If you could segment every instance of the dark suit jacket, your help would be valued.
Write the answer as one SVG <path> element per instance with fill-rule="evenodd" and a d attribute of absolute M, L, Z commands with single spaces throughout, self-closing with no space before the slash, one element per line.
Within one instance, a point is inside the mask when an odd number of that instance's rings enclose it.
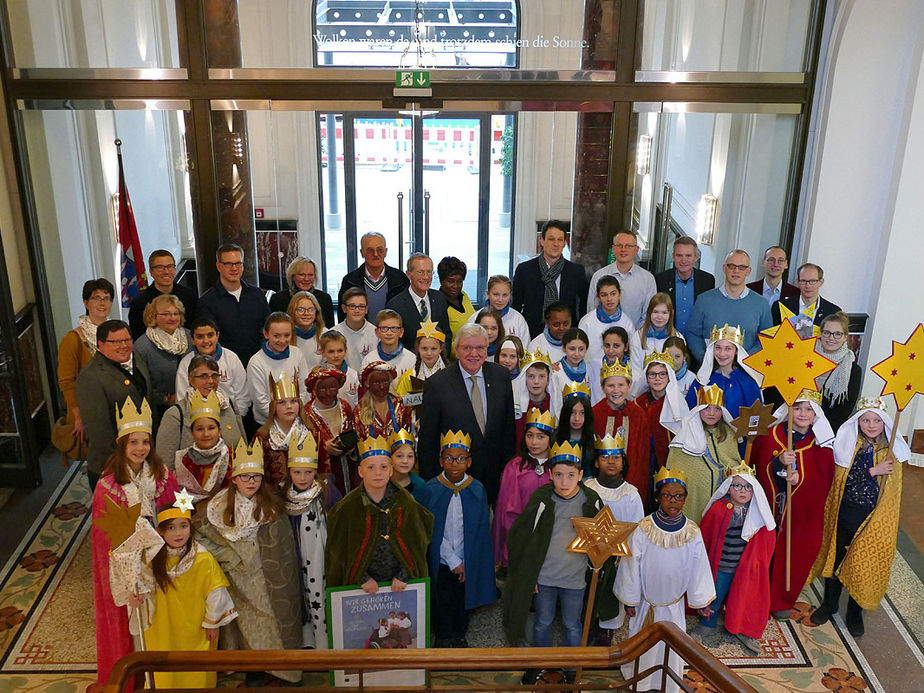
<path fill-rule="evenodd" d="M 334 318 L 332 298 L 329 294 L 314 287 L 311 292 L 318 302 L 321 308 L 321 314 L 324 324 L 326 330 L 331 328 L 335 325 Z M 292 296 L 299 291 L 292 289 L 287 289 L 276 293 L 269 299 L 269 308 L 271 312 L 280 311 L 286 313 Z"/>
<path fill-rule="evenodd" d="M 402 341 L 405 348 L 413 350 L 416 342 L 416 334 L 421 324 L 419 306 L 411 295 L 409 290 L 404 290 L 388 301 L 386 308 L 396 311 L 402 318 L 404 330 Z M 449 346 L 452 336 L 448 315 L 448 305 L 442 292 L 430 288 L 427 293 L 430 305 L 430 314 L 428 319 L 436 322 L 441 330 L 446 336 L 444 347 L 445 354 L 449 354 Z"/>
<path fill-rule="evenodd" d="M 676 294 L 676 271 L 673 267 L 655 275 L 655 279 L 657 291 L 661 293 L 667 293 L 671 298 L 672 302 L 676 305 L 675 292 Z M 694 299 L 704 292 L 715 288 L 715 276 L 698 268 L 694 268 L 693 273 Z"/>
<path fill-rule="evenodd" d="M 461 366 L 456 362 L 427 379 L 424 388 L 421 423 L 418 438 L 418 455 L 421 476 L 426 479 L 434 478 L 441 470 L 439 462 L 440 436 L 450 430 L 467 432 L 472 438 L 470 474 L 485 485 L 489 500 L 493 501 L 497 496 L 501 474 L 505 464 L 514 454 L 514 412 L 512 388 L 509 373 L 504 367 L 486 360 L 483 367 L 487 408 L 486 428 L 484 436 L 478 427 L 461 371 Z"/>
<path fill-rule="evenodd" d="M 343 308 L 343 294 L 350 288 L 364 288 L 364 281 L 365 265 L 363 264 L 353 271 L 346 274 L 343 278 L 338 294 L 338 309 L 339 321 L 343 321 L 346 317 Z M 406 274 L 399 269 L 390 266 L 386 264 L 384 268 L 387 284 L 386 303 L 410 285 L 410 281 Z M 368 316 L 370 322 L 375 323 L 375 316 Z"/>
<path fill-rule="evenodd" d="M 513 279 L 512 306 L 523 315 L 529 327 L 531 336 L 536 337 L 545 327 L 543 306 L 545 291 L 538 262 L 544 262 L 541 255 L 521 263 L 516 268 Z M 588 279 L 582 266 L 567 260 L 561 275 L 559 299 L 568 306 L 572 316 L 572 326 L 576 327 L 586 311 L 586 299 L 588 292 Z"/>
<path fill-rule="evenodd" d="M 780 294 L 781 298 L 785 298 L 795 296 L 799 296 L 800 293 L 797 287 L 783 280 L 780 290 Z M 747 288 L 755 292 L 759 295 L 762 295 L 763 287 L 763 278 L 746 284 Z"/>
<path fill-rule="evenodd" d="M 778 325 L 782 322 L 779 305 L 781 303 L 794 313 L 799 313 L 799 293 L 794 296 L 784 297 L 774 303 L 771 309 L 772 320 L 774 325 Z M 820 325 L 824 318 L 841 310 L 839 306 L 819 296 L 818 302 L 813 321 L 813 325 Z"/>
<path fill-rule="evenodd" d="M 242 291 L 239 301 L 225 289 L 222 283 L 219 281 L 199 298 L 198 315 L 212 319 L 219 325 L 220 341 L 223 347 L 231 349 L 238 356 L 245 368 L 251 357 L 262 347 L 264 323 L 270 312 L 263 290 L 242 281 Z"/>
<path fill-rule="evenodd" d="M 129 395 L 138 406 L 148 394 L 151 382 L 147 367 L 142 358 L 135 354 L 133 361 L 133 374 L 129 374 L 117 364 L 97 352 L 76 379 L 75 392 L 82 419 L 85 424 L 88 442 L 88 471 L 101 476 L 107 459 L 116 448 L 116 429 L 115 404 L 122 406 Z"/>
<path fill-rule="evenodd" d="M 135 340 L 145 333 L 146 327 L 143 320 L 143 314 L 146 307 L 153 299 L 162 294 L 152 283 L 148 288 L 141 292 L 132 300 L 129 312 L 129 322 L 132 339 Z M 194 318 L 198 299 L 198 293 L 183 285 L 175 283 L 170 293 L 178 298 L 184 306 L 185 316 L 184 321 L 187 326 Z"/>

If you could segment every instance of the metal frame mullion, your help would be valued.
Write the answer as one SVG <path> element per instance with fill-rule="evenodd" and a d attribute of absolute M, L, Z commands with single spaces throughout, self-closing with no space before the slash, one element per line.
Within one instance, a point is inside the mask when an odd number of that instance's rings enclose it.
<path fill-rule="evenodd" d="M 485 293 L 488 270 L 489 256 L 488 250 L 490 229 L 489 218 L 490 202 L 491 144 L 491 120 L 492 114 L 487 113 L 480 116 L 479 147 L 479 183 L 477 256 L 478 260 L 477 289 L 477 296 L 481 297 Z"/>
<path fill-rule="evenodd" d="M 342 119 L 344 171 L 344 214 L 347 249 L 347 270 L 352 271 L 358 267 L 358 242 L 356 212 L 356 184 L 355 175 L 356 169 L 354 127 L 355 114 L 343 112 Z M 331 161 L 332 154 L 328 151 L 328 166 L 336 165 L 336 152 L 333 153 L 333 161 Z"/>

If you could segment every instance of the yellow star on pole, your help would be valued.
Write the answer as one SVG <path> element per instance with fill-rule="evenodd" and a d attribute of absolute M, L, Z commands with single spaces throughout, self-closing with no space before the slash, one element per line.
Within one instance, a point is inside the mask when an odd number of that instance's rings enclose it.
<path fill-rule="evenodd" d="M 895 398 L 897 409 L 901 412 L 916 394 L 924 392 L 924 324 L 919 324 L 905 342 L 892 341 L 892 355 L 871 367 L 871 370 L 885 381 L 881 395 L 892 394 Z"/>
<path fill-rule="evenodd" d="M 571 521 L 578 536 L 567 549 L 572 552 L 587 554 L 595 570 L 599 570 L 610 556 L 631 556 L 631 552 L 627 544 L 628 538 L 637 527 L 636 523 L 616 521 L 609 507 L 604 505 L 603 509 L 593 518 L 579 517 L 572 517 Z"/>
<path fill-rule="evenodd" d="M 136 523 L 141 511 L 141 505 L 137 504 L 130 507 L 124 507 L 115 502 L 108 494 L 105 498 L 106 508 L 100 516 L 93 520 L 93 524 L 102 530 L 109 537 L 110 549 L 117 548 L 134 533 Z"/>
<path fill-rule="evenodd" d="M 769 337 L 762 333 L 758 334 L 762 349 L 744 359 L 745 363 L 763 376 L 762 388 L 776 387 L 785 401 L 791 406 L 803 389 L 815 391 L 815 378 L 832 370 L 838 365 L 815 351 L 816 337 L 801 339 L 790 322 L 785 319 L 774 335 Z"/>

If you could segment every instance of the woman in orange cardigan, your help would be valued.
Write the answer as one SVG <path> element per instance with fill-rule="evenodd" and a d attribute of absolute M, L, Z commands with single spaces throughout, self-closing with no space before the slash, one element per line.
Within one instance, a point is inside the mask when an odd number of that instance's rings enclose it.
<path fill-rule="evenodd" d="M 86 440 L 84 425 L 77 403 L 75 392 L 75 384 L 78 374 L 89 362 L 97 351 L 96 328 L 109 318 L 115 291 L 114 286 L 104 277 L 85 282 L 81 293 L 87 314 L 79 316 L 77 327 L 66 334 L 62 339 L 58 349 L 58 383 L 66 404 L 66 424 L 72 432 L 73 437 L 83 444 Z"/>

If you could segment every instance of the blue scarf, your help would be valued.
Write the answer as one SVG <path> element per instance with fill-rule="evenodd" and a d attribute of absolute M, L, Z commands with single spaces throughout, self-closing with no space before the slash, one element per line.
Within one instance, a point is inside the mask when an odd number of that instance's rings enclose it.
<path fill-rule="evenodd" d="M 607 314 L 602 307 L 603 306 L 598 305 L 596 311 L 596 317 L 601 323 L 610 324 L 618 322 L 622 316 L 622 307 L 618 306 L 616 311 L 612 316 Z"/>
<path fill-rule="evenodd" d="M 264 340 L 262 347 L 263 352 L 270 358 L 274 360 L 283 360 L 288 358 L 290 353 L 290 349 L 288 345 L 283 352 L 278 353 L 274 352 L 268 348 L 268 343 Z"/>
<path fill-rule="evenodd" d="M 653 520 L 658 527 L 664 531 L 673 532 L 680 530 L 686 524 L 686 519 L 682 512 L 673 519 L 659 507 L 652 516 Z"/>
<path fill-rule="evenodd" d="M 572 369 L 564 356 L 559 363 L 564 372 L 571 381 L 578 382 L 583 382 L 586 380 L 587 368 L 586 363 L 583 359 L 576 369 Z"/>
<path fill-rule="evenodd" d="M 223 349 L 220 344 L 216 344 L 216 351 L 211 356 L 217 361 L 221 359 L 223 351 Z M 209 354 L 204 354 L 197 349 L 196 350 L 197 355 L 207 355 Z"/>
<path fill-rule="evenodd" d="M 652 326 L 650 326 L 646 333 L 646 338 L 666 339 L 669 335 L 667 325 L 662 329 L 657 329 Z"/>
<path fill-rule="evenodd" d="M 314 337 L 316 333 L 316 327 L 312 326 L 309 330 L 304 330 L 298 327 L 295 327 L 295 333 L 298 338 L 303 339 L 310 339 Z"/>
<path fill-rule="evenodd" d="M 502 309 L 497 311 L 502 318 L 506 316 L 510 309 L 509 304 Z M 482 308 L 490 310 L 492 307 L 489 300 L 487 300 Z"/>
<path fill-rule="evenodd" d="M 399 344 L 398 349 L 393 352 L 385 352 L 382 347 L 381 342 L 377 343 L 377 351 L 379 356 L 381 360 L 387 362 L 399 356 L 404 349 L 403 345 Z"/>
<path fill-rule="evenodd" d="M 494 356 L 496 352 L 498 345 L 496 341 L 493 343 L 488 345 L 487 350 L 488 357 L 489 356 Z"/>
<path fill-rule="evenodd" d="M 620 365 L 625 366 L 629 363 L 629 359 L 628 354 L 624 354 L 624 356 L 620 360 Z M 602 359 L 602 365 L 610 366 L 615 365 L 610 362 L 606 356 L 604 355 Z"/>
<path fill-rule="evenodd" d="M 676 378 L 679 382 L 687 373 L 688 369 L 686 361 L 683 361 L 679 370 L 676 371 Z"/>
<path fill-rule="evenodd" d="M 560 347 L 562 346 L 562 339 L 556 339 L 551 336 L 549 331 L 547 327 L 543 331 L 546 339 L 551 346 Z"/>
<path fill-rule="evenodd" d="M 510 370 L 510 374 L 511 380 L 515 380 L 518 375 L 520 374 L 520 370 L 519 367 L 517 367 L 511 371 Z"/>

